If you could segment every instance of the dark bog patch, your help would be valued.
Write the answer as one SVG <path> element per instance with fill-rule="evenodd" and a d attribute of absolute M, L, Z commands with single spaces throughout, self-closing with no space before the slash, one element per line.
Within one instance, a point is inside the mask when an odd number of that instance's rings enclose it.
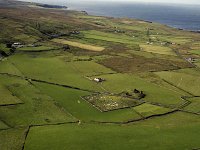
<path fill-rule="evenodd" d="M 118 72 L 126 73 L 143 72 L 147 71 L 148 72 L 162 71 L 169 70 L 175 70 L 184 68 L 188 68 L 193 67 L 192 65 L 187 62 L 181 62 L 163 59 L 153 58 L 147 58 L 140 56 L 133 56 L 133 58 L 117 57 L 113 57 L 105 59 L 99 62 L 101 64 Z"/>

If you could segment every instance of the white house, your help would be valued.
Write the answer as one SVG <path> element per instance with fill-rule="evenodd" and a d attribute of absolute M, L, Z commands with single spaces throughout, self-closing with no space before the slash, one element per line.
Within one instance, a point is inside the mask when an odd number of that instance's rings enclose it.
<path fill-rule="evenodd" d="M 97 82 L 103 82 L 105 80 L 101 78 L 94 78 L 94 81 Z"/>
<path fill-rule="evenodd" d="M 12 47 L 17 48 L 23 47 L 24 46 L 20 43 L 18 42 L 16 42 L 12 44 Z"/>

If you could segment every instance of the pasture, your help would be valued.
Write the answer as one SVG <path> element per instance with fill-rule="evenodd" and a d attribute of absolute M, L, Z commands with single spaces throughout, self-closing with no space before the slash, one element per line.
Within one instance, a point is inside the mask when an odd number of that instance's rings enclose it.
<path fill-rule="evenodd" d="M 35 127 L 31 128 L 30 132 L 27 139 L 25 146 L 25 150 L 36 150 L 50 149 L 62 149 L 66 150 L 69 149 L 73 150 L 80 149 L 88 149 L 86 150 L 100 149 L 119 150 L 124 149 L 128 150 L 135 149 L 139 150 L 146 149 L 152 150 L 159 149 L 181 150 L 186 149 L 192 148 L 194 149 L 199 147 L 199 136 L 200 124 L 198 116 L 194 116 L 190 114 L 184 113 L 175 113 L 164 117 L 157 118 L 135 123 L 134 124 L 122 125 L 104 124 L 106 125 L 98 124 L 72 124 L 53 126 Z M 192 124 L 187 123 L 192 121 Z M 103 144 L 96 144 L 101 143 Z"/>
<path fill-rule="evenodd" d="M 85 38 L 91 39 L 102 40 L 112 42 L 126 44 L 134 44 L 138 41 L 136 40 L 132 37 L 125 35 L 120 34 L 108 33 L 97 31 L 92 30 L 90 31 L 82 31 L 82 34 L 83 32 Z"/>
<path fill-rule="evenodd" d="M 143 99 L 151 102 L 158 103 L 166 105 L 170 105 L 174 106 L 178 105 L 182 103 L 181 97 L 182 95 L 178 93 L 173 90 L 171 90 L 168 88 L 163 87 L 142 79 L 134 75 L 126 74 L 121 74 L 117 73 L 119 74 L 104 75 L 98 76 L 106 80 L 106 82 L 103 82 L 101 86 L 109 92 L 114 93 L 120 93 L 124 91 L 127 91 L 137 89 L 143 91 L 146 95 L 147 96 Z M 167 96 L 167 100 L 166 98 Z"/>
<path fill-rule="evenodd" d="M 184 110 L 191 112 L 198 113 L 200 113 L 200 97 L 196 97 L 188 99 L 191 103 L 191 104 L 185 107 Z"/>
<path fill-rule="evenodd" d="M 85 76 L 85 75 L 80 73 L 79 70 L 70 63 L 65 62 L 58 58 L 54 57 L 55 58 L 47 57 L 31 57 L 31 55 L 27 55 L 23 54 L 25 55 L 17 55 L 13 56 L 10 60 L 26 77 L 34 79 L 48 82 L 56 84 L 58 84 L 75 87 L 80 88 L 87 90 L 91 90 L 102 91 L 100 87 L 95 84 L 97 83 L 89 81 Z M 92 72 L 92 67 L 91 69 L 91 73 L 94 73 Z M 89 65 L 87 64 L 85 63 L 85 65 Z M 25 62 L 27 63 L 22 63 Z"/>
<path fill-rule="evenodd" d="M 173 71 L 169 72 L 165 71 L 166 72 L 158 72 L 154 74 L 156 74 L 162 78 L 163 79 L 177 87 L 186 91 L 189 93 L 190 93 L 195 96 L 199 96 L 200 94 L 200 77 L 198 77 L 198 76 L 185 73 L 181 73 Z"/>
<path fill-rule="evenodd" d="M 25 126 L 37 124 L 43 124 L 65 122 L 69 122 L 76 121 L 76 119 L 56 105 L 52 98 L 42 93 L 32 85 L 28 82 L 22 79 L 13 77 L 3 76 L 1 74 L 0 78 L 0 82 L 5 86 L 9 87 L 9 90 L 15 95 L 22 101 L 23 101 L 23 104 L 10 106 L 6 106 L 0 107 L 0 116 L 1 120 L 2 120 L 8 124 L 13 127 Z"/>
<path fill-rule="evenodd" d="M 14 94 L 10 92 L 9 89 L 4 86 L 0 84 L 0 98 L 1 96 L 0 101 L 0 107 L 2 105 L 6 105 L 17 104 L 24 103 L 14 95 L 12 95 Z"/>
<path fill-rule="evenodd" d="M 23 76 L 21 72 L 11 63 L 10 63 L 8 59 L 3 59 L 5 60 L 1 61 L 0 66 L 0 73 L 6 73 L 10 74 L 15 75 Z"/>
<path fill-rule="evenodd" d="M 43 83 L 33 82 L 36 87 L 38 88 L 44 93 L 50 96 L 61 106 L 71 114 L 80 120 L 84 121 L 107 122 L 126 122 L 130 120 L 134 120 L 141 119 L 141 117 L 132 109 L 128 109 L 130 108 L 106 112 L 103 113 L 94 107 L 85 100 L 80 97 L 86 96 L 92 94 L 87 92 L 83 91 L 66 88 L 61 87 L 52 85 L 45 84 Z"/>

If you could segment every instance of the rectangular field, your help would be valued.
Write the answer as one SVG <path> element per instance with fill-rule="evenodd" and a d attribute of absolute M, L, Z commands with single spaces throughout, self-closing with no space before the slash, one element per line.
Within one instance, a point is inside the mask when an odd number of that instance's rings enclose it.
<path fill-rule="evenodd" d="M 54 126 L 33 127 L 30 131 L 25 144 L 25 150 L 42 150 L 46 149 L 81 150 L 83 149 L 88 150 L 92 150 L 96 149 L 103 150 L 141 150 L 145 149 L 152 150 L 176 150 L 193 149 L 199 147 L 199 138 L 200 124 L 199 117 L 197 116 L 185 113 L 177 113 L 163 117 L 160 117 L 144 121 L 126 125 L 103 124 L 70 124 Z"/>
<path fill-rule="evenodd" d="M 140 105 L 133 108 L 134 110 L 143 116 L 146 117 L 153 115 L 162 114 L 166 113 L 171 111 L 171 109 L 165 108 L 158 106 L 145 103 L 145 104 Z"/>
<path fill-rule="evenodd" d="M 54 39 L 51 41 L 58 43 L 64 44 L 65 45 L 69 45 L 75 47 L 76 47 L 87 50 L 94 51 L 98 51 L 96 52 L 103 51 L 105 48 L 104 47 L 96 46 L 85 44 L 84 44 L 77 42 L 67 40 L 61 39 Z"/>
<path fill-rule="evenodd" d="M 173 52 L 171 48 L 162 46 L 150 45 L 140 45 L 140 46 L 142 49 L 142 51 L 153 53 L 161 54 L 165 55 L 169 55 L 176 56 L 175 52 Z"/>
<path fill-rule="evenodd" d="M 163 79 L 169 82 L 175 86 L 177 86 L 177 87 L 182 89 L 196 96 L 200 96 L 200 77 L 198 76 L 186 73 L 173 72 L 163 71 L 165 72 L 161 72 L 155 73 Z"/>

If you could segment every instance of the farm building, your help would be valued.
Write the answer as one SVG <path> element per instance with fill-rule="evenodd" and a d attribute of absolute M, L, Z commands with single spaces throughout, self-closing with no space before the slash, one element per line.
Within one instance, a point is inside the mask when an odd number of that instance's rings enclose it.
<path fill-rule="evenodd" d="M 94 81 L 97 82 L 101 82 L 105 81 L 105 79 L 99 78 L 94 78 Z"/>
<path fill-rule="evenodd" d="M 17 42 L 16 42 L 12 44 L 12 47 L 15 48 L 20 48 L 24 46 L 20 43 L 18 42 Z"/>

